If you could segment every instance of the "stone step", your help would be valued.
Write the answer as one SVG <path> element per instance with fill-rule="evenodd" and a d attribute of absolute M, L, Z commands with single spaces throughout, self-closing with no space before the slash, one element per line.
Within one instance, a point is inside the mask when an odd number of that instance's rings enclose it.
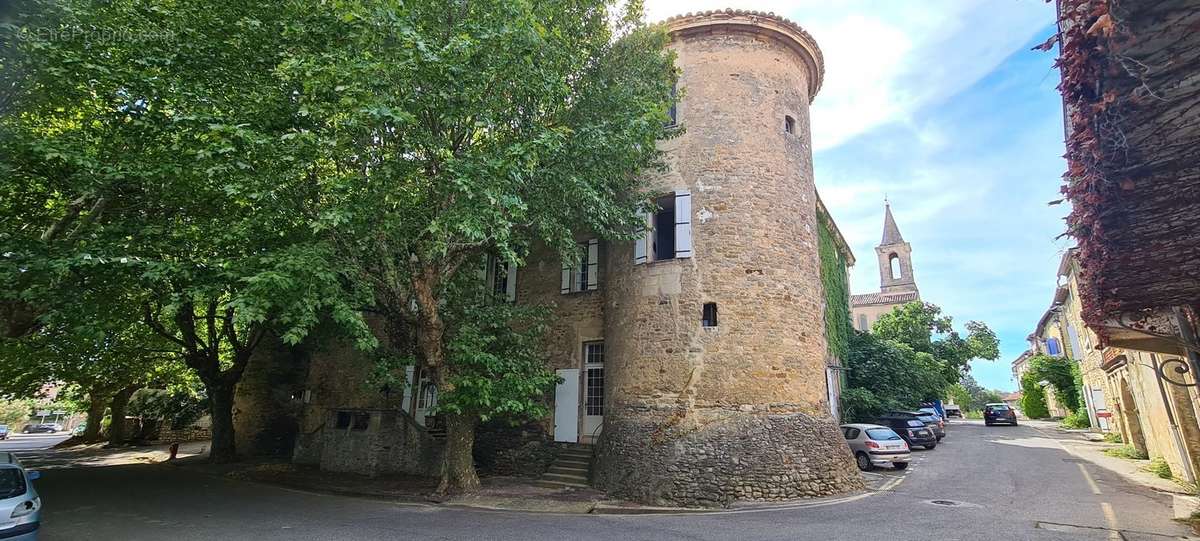
<path fill-rule="evenodd" d="M 558 457 L 560 458 L 555 459 L 554 464 L 567 466 L 589 468 L 591 464 L 591 460 L 585 460 L 579 459 Z"/>
<path fill-rule="evenodd" d="M 545 480 L 539 480 L 534 480 L 530 482 L 532 485 L 548 488 L 575 488 L 577 489 L 590 488 L 588 485 L 575 482 L 565 482 Z"/>
<path fill-rule="evenodd" d="M 566 466 L 556 463 L 547 469 L 547 473 L 573 475 L 581 476 L 585 478 L 589 475 L 589 468 L 583 467 L 576 467 Z"/>
<path fill-rule="evenodd" d="M 586 485 L 587 481 L 587 476 L 569 474 L 547 473 L 542 476 L 541 480 L 546 481 L 554 481 L 564 483 L 573 483 L 582 485 Z"/>
<path fill-rule="evenodd" d="M 586 460 L 590 460 L 593 455 L 589 452 L 564 451 L 560 451 L 557 455 L 558 457 L 579 459 Z"/>

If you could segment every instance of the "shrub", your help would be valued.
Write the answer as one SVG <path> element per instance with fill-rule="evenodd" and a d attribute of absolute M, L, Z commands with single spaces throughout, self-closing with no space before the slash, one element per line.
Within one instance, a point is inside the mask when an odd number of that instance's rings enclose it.
<path fill-rule="evenodd" d="M 974 419 L 979 420 L 983 419 L 983 414 L 979 411 L 969 411 L 964 414 L 966 419 Z"/>
<path fill-rule="evenodd" d="M 1103 437 L 1105 442 L 1110 443 L 1124 443 L 1120 433 L 1114 432 L 1109 432 L 1105 433 Z"/>
<path fill-rule="evenodd" d="M 1033 372 L 1027 372 L 1021 379 L 1021 388 L 1022 392 L 1021 405 L 1021 410 L 1025 416 L 1031 419 L 1037 419 L 1049 417 L 1049 413 L 1046 402 L 1045 392 L 1041 385 L 1039 385 L 1039 380 Z"/>
<path fill-rule="evenodd" d="M 1160 478 L 1167 479 L 1171 479 L 1174 477 L 1170 465 L 1161 457 L 1154 457 L 1144 469 Z"/>
<path fill-rule="evenodd" d="M 1124 446 L 1104 450 L 1103 452 L 1107 455 L 1120 458 L 1135 460 L 1146 460 L 1149 458 L 1145 453 L 1138 450 L 1134 447 L 1130 445 L 1122 445 Z"/>
<path fill-rule="evenodd" d="M 1081 429 L 1090 427 L 1090 421 L 1086 411 L 1084 408 L 1080 408 L 1063 418 L 1061 422 L 1062 427 L 1070 429 Z"/>

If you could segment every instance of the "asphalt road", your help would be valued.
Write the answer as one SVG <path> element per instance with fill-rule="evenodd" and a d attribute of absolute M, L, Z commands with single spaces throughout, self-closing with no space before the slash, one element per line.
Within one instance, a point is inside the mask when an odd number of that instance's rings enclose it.
<path fill-rule="evenodd" d="M 47 449 L 69 438 L 70 434 L 66 432 L 51 434 L 32 434 L 10 433 L 8 438 L 0 441 L 0 451 L 30 451 Z"/>
<path fill-rule="evenodd" d="M 38 483 L 44 502 L 42 540 L 234 539 L 273 540 L 379 539 L 652 540 L 762 539 L 766 540 L 893 539 L 946 540 L 1035 539 L 1076 540 L 1087 539 L 1164 540 L 1184 535 L 1184 528 L 1170 521 L 1170 498 L 1132 484 L 1097 467 L 1076 461 L 1055 439 L 1029 427 L 985 427 L 975 422 L 951 425 L 947 438 L 933 451 L 922 451 L 907 472 L 879 472 L 901 481 L 883 484 L 891 488 L 851 501 L 804 508 L 683 515 L 615 516 L 530 514 L 405 505 L 362 499 L 304 493 L 273 487 L 205 476 L 171 467 L 149 465 L 53 469 Z"/>

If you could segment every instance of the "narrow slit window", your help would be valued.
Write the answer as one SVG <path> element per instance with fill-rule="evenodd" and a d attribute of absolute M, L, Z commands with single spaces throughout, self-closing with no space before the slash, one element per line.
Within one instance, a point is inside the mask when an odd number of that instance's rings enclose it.
<path fill-rule="evenodd" d="M 789 116 L 785 116 L 785 131 L 789 134 L 795 134 L 795 121 L 793 117 Z"/>
<path fill-rule="evenodd" d="M 718 325 L 717 316 L 717 303 L 707 303 L 703 305 L 702 314 L 702 325 L 705 327 L 715 327 Z"/>

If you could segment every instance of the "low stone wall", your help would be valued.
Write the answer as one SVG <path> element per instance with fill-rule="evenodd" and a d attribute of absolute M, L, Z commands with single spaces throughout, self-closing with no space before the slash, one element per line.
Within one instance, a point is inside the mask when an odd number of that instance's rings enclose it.
<path fill-rule="evenodd" d="M 158 433 L 157 440 L 165 442 L 177 442 L 200 441 L 211 439 L 211 430 L 206 427 L 190 427 L 181 429 L 161 429 Z"/>
<path fill-rule="evenodd" d="M 653 505 L 724 506 L 739 500 L 774 501 L 835 495 L 865 488 L 840 432 L 831 420 L 798 413 L 782 414 L 707 409 L 690 414 L 701 418 L 683 419 L 664 415 L 661 411 L 627 411 L 607 416 L 598 451 L 595 485 L 613 495 Z"/>
<path fill-rule="evenodd" d="M 316 463 L 324 471 L 355 473 L 368 476 L 374 476 L 395 473 L 426 475 L 436 471 L 441 459 L 442 444 L 433 440 L 422 428 L 401 412 L 382 410 L 369 411 L 371 417 L 366 429 L 334 428 L 337 410 L 331 410 L 323 427 L 317 432 L 301 439 L 303 445 L 297 447 L 296 463 Z"/>
<path fill-rule="evenodd" d="M 479 473 L 483 475 L 499 475 L 529 477 L 538 477 L 545 473 L 553 462 L 557 454 L 557 449 L 540 421 L 536 421 L 514 426 L 502 421 L 494 421 L 477 426 L 474 448 L 474 456 Z"/>

